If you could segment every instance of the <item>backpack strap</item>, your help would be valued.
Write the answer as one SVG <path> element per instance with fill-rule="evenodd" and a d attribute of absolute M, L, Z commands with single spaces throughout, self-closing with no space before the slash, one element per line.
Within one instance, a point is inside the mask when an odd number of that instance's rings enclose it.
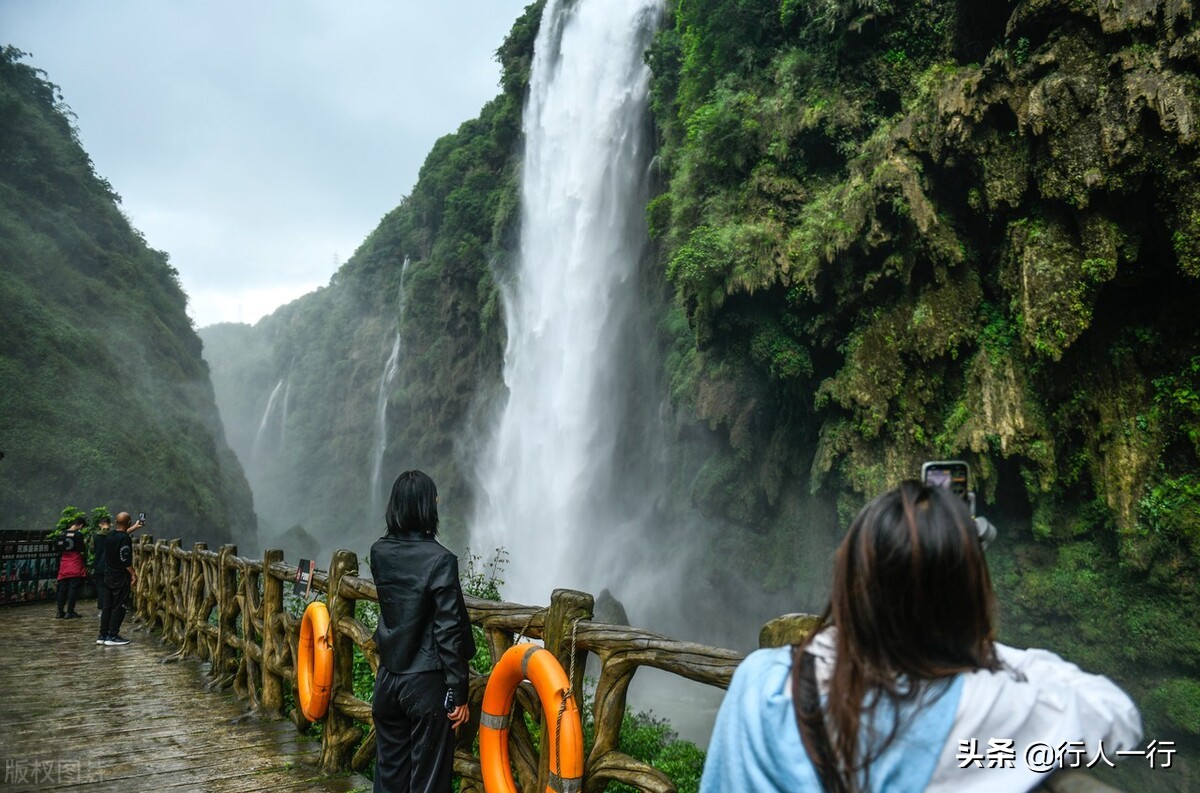
<path fill-rule="evenodd" d="M 804 651 L 800 645 L 793 645 L 792 651 L 791 688 L 795 717 L 802 742 L 824 791 L 828 793 L 846 793 L 847 789 L 841 776 L 838 772 L 821 704 L 815 673 L 815 656 Z"/>

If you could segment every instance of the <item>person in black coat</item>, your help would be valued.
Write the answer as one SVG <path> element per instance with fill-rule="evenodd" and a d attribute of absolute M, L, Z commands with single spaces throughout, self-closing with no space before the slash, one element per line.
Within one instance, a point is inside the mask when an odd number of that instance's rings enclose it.
<path fill-rule="evenodd" d="M 92 572 L 97 594 L 97 601 L 98 615 L 102 614 L 106 595 L 106 588 L 104 580 L 106 564 L 105 551 L 105 544 L 110 534 L 111 520 L 107 517 L 102 517 L 98 522 L 98 529 L 91 537 L 93 555 Z"/>
<path fill-rule="evenodd" d="M 373 788 L 376 793 L 444 793 L 451 790 L 455 729 L 468 720 L 468 663 L 475 653 L 475 644 L 459 581 L 457 557 L 435 540 L 438 527 L 437 490 L 432 478 L 420 471 L 406 471 L 395 480 L 386 510 L 387 534 L 371 545 L 370 566 L 378 592 L 380 615 L 374 638 L 380 654 L 372 707 L 377 743 L 377 758 Z"/>
<path fill-rule="evenodd" d="M 137 576 L 133 563 L 133 548 L 131 534 L 144 526 L 144 519 L 140 517 L 135 523 L 128 512 L 120 512 L 116 518 L 117 530 L 104 542 L 104 575 L 105 591 L 101 615 L 100 632 L 96 643 L 107 646 L 127 646 L 131 642 L 119 633 Z"/>

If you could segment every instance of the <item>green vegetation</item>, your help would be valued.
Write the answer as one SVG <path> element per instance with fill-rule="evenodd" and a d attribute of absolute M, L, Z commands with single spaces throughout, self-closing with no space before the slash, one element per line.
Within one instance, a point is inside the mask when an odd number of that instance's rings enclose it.
<path fill-rule="evenodd" d="M 679 793 L 694 793 L 698 790 L 704 762 L 705 753 L 690 741 L 681 740 L 666 720 L 655 716 L 652 712 L 640 711 L 632 714 L 627 712 L 622 721 L 619 751 L 645 763 L 664 773 L 671 779 Z M 594 730 L 589 707 L 585 711 L 585 753 L 590 750 Z M 607 788 L 608 793 L 635 793 L 635 789 L 620 783 L 610 783 Z M 585 694 L 585 707 L 589 703 Z"/>
<path fill-rule="evenodd" d="M 491 560 L 485 563 L 480 555 L 472 554 L 468 548 L 465 568 L 461 574 L 461 584 L 464 593 L 481 599 L 497 602 L 502 600 L 500 588 L 504 583 L 502 576 L 508 560 L 507 550 L 503 547 L 494 549 Z M 469 664 L 476 673 L 483 674 L 490 672 L 493 664 L 483 628 L 472 626 L 476 650 Z"/>
<path fill-rule="evenodd" d="M 4 473 L 0 478 L 0 509 L 8 527 L 33 527 L 54 521 L 54 505 L 67 501 L 115 504 L 152 515 L 151 530 L 218 544 L 254 527 L 250 493 L 239 466 L 225 444 L 198 338 L 185 312 L 186 299 L 165 253 L 150 249 L 120 211 L 118 195 L 95 171 L 79 140 L 63 98 L 41 71 L 23 62 L 25 54 L 10 46 L 0 49 L 0 285 L 0 415 L 4 415 Z"/>
<path fill-rule="evenodd" d="M 54 530 L 47 535 L 46 539 L 55 539 L 61 536 L 72 523 L 78 518 L 85 518 L 87 522 L 82 531 L 86 545 L 85 556 L 85 562 L 89 570 L 93 568 L 95 558 L 92 539 L 99 526 L 100 520 L 106 520 L 112 523 L 113 517 L 106 507 L 102 506 L 93 508 L 90 515 L 74 506 L 67 506 L 63 510 Z"/>
<path fill-rule="evenodd" d="M 964 457 L 978 474 L 984 512 L 1004 511 L 1003 540 L 992 555 L 1004 607 L 1003 640 L 1049 647 L 1093 670 L 1114 675 L 1137 694 L 1151 725 L 1193 747 L 1200 636 L 1194 621 L 1200 572 L 1200 318 L 1191 307 L 1196 288 L 1195 134 L 1181 134 L 1157 93 L 1193 107 L 1200 103 L 1200 84 L 1165 57 L 1167 34 L 1150 27 L 1135 33 L 1117 13 L 1063 0 L 1040 16 L 1013 4 L 679 0 L 648 53 L 663 189 L 647 208 L 648 225 L 687 326 L 673 322 L 667 367 L 673 403 L 712 428 L 724 447 L 700 467 L 691 494 L 705 512 L 755 532 L 711 548 L 711 568 L 731 565 L 806 592 L 796 560 L 825 556 L 835 536 L 812 531 L 814 499 L 834 504 L 842 526 L 866 499 L 936 457 Z M 1146 82 L 1136 87 L 1110 65 L 1119 60 Z M 1116 154 L 1102 142 L 1118 138 L 1138 142 Z M 787 496 L 797 481 L 808 483 L 812 498 Z"/>

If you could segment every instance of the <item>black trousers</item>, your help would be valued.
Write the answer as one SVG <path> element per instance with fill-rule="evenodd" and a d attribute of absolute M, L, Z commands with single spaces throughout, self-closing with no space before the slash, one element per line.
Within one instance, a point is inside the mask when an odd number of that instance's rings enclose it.
<path fill-rule="evenodd" d="M 57 612 L 60 614 L 75 612 L 75 606 L 84 578 L 66 578 L 58 580 L 57 585 Z"/>
<path fill-rule="evenodd" d="M 373 793 L 448 793 L 451 789 L 453 770 L 454 734 L 445 707 L 446 684 L 443 672 L 437 671 L 396 675 L 380 665 L 376 680 L 372 707 L 377 745 Z"/>
<path fill-rule="evenodd" d="M 96 588 L 97 596 L 97 604 L 98 610 L 103 611 L 106 596 L 105 578 L 103 574 L 95 574 L 93 577 Z"/>
<path fill-rule="evenodd" d="M 129 576 L 122 572 L 118 575 L 106 575 L 104 581 L 106 590 L 101 615 L 100 632 L 101 636 L 114 636 L 118 634 L 126 612 L 126 606 L 131 590 Z"/>

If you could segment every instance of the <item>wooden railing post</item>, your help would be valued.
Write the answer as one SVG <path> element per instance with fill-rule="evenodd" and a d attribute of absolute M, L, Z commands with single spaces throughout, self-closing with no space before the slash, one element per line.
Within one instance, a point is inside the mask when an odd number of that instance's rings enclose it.
<path fill-rule="evenodd" d="M 182 561 L 175 552 L 181 550 L 181 540 L 177 538 L 168 541 L 166 559 L 167 583 L 164 594 L 164 605 L 165 609 L 163 629 L 163 639 L 177 646 L 182 644 L 184 632 L 182 627 L 184 614 L 181 593 L 184 582 L 184 567 Z"/>
<path fill-rule="evenodd" d="M 152 592 L 146 600 L 146 606 L 149 610 L 145 626 L 147 630 L 161 629 L 167 620 L 167 540 L 156 540 L 145 550 L 151 557 L 150 574 L 146 583 L 152 588 Z"/>
<path fill-rule="evenodd" d="M 184 618 L 182 640 L 179 651 L 181 657 L 204 657 L 201 633 L 200 615 L 205 599 L 204 595 L 205 579 L 201 551 L 207 550 L 207 543 L 196 542 L 186 561 L 187 574 L 184 580 L 183 599 Z"/>
<path fill-rule="evenodd" d="M 570 681 L 576 704 L 582 713 L 582 691 L 584 671 L 586 664 L 586 651 L 579 650 L 572 641 L 573 629 L 579 620 L 592 619 L 594 607 L 593 595 L 584 592 L 566 589 L 556 589 L 552 593 L 544 631 L 544 646 L 557 658 L 563 669 L 569 675 L 574 671 L 574 676 Z M 549 746 L 550 730 L 554 729 L 555 724 L 543 724 L 539 756 L 537 790 L 546 790 L 549 778 Z"/>
<path fill-rule="evenodd" d="M 283 582 L 270 573 L 271 565 L 284 559 L 284 551 L 277 549 L 269 549 L 264 552 L 262 580 L 263 585 L 262 602 L 262 660 L 260 667 L 262 675 L 261 698 L 261 709 L 273 718 L 282 717 L 284 680 L 275 670 L 280 653 L 280 644 L 288 640 L 278 632 L 277 619 L 283 612 Z"/>
<path fill-rule="evenodd" d="M 137 583 L 133 588 L 133 598 L 132 605 L 135 618 L 139 620 L 148 631 L 154 628 L 153 610 L 157 597 L 156 581 L 154 579 L 155 562 L 151 536 L 143 535 L 138 538 L 134 546 L 135 569 L 137 574 Z M 103 571 L 103 559 L 96 561 L 97 569 Z M 103 586 L 103 573 L 101 573 L 101 581 L 99 585 Z M 98 592 L 98 601 L 102 595 Z"/>
<path fill-rule="evenodd" d="M 217 565 L 217 637 L 212 660 L 210 675 L 223 689 L 237 664 L 230 652 L 229 643 L 236 637 L 237 627 L 237 569 L 231 559 L 237 555 L 237 547 L 227 543 L 219 551 Z"/>
<path fill-rule="evenodd" d="M 263 615 L 262 597 L 259 585 L 263 578 L 262 570 L 247 565 L 240 569 L 240 576 L 237 608 L 241 617 L 241 633 L 240 642 L 241 652 L 233 682 L 235 692 L 239 698 L 249 698 L 252 711 L 261 712 L 261 697 L 263 654 L 260 638 L 265 634 L 262 621 Z"/>
<path fill-rule="evenodd" d="M 357 576 L 359 571 L 357 555 L 347 550 L 338 550 L 333 555 L 328 579 L 327 602 L 330 615 L 334 667 L 331 702 L 336 702 L 340 694 L 353 696 L 353 663 L 354 641 L 337 629 L 340 620 L 354 617 L 355 599 L 341 595 L 340 588 L 342 578 L 347 575 Z M 362 737 L 362 732 L 353 719 L 332 703 L 326 717 L 322 739 L 321 769 L 327 773 L 340 772 L 348 769 L 356 745 Z"/>

